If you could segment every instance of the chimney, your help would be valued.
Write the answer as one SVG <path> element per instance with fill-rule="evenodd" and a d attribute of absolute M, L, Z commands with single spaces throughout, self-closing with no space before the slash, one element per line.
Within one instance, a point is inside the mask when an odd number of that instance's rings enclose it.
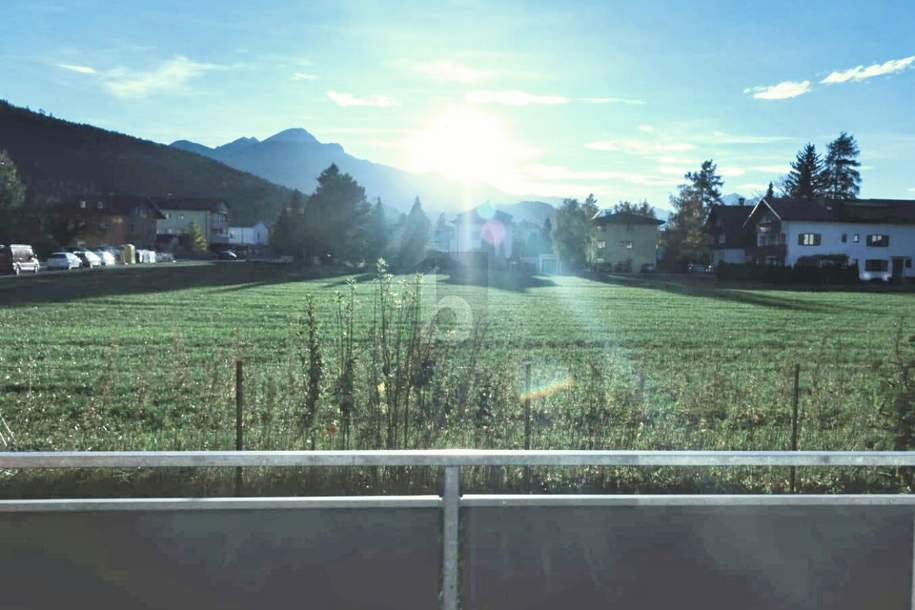
<path fill-rule="evenodd" d="M 744 206 L 746 201 L 744 197 L 739 197 L 738 199 L 738 203 L 740 206 Z"/>

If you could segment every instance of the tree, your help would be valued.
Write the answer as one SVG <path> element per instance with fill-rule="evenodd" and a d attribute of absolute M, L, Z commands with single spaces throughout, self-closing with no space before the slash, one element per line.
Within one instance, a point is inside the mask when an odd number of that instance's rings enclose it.
<path fill-rule="evenodd" d="M 770 181 L 766 192 L 764 198 L 766 201 L 771 203 L 775 197 L 774 189 L 774 185 L 772 181 Z"/>
<path fill-rule="evenodd" d="M 7 243 L 13 240 L 16 227 L 21 219 L 25 197 L 25 188 L 20 179 L 15 165 L 5 150 L 0 149 L 0 243 Z"/>
<path fill-rule="evenodd" d="M 205 236 L 196 222 L 192 222 L 188 238 L 190 250 L 194 253 L 200 254 L 206 252 L 208 244 Z"/>
<path fill-rule="evenodd" d="M 367 259 L 372 262 L 376 261 L 380 258 L 384 258 L 387 249 L 388 241 L 388 232 L 384 209 L 380 198 L 376 198 L 376 202 L 372 209 L 368 224 L 369 232 L 368 238 Z"/>
<path fill-rule="evenodd" d="M 557 212 L 556 219 L 556 225 L 552 235 L 553 246 L 556 254 L 569 269 L 577 269 L 586 265 L 592 232 L 592 220 L 597 211 L 596 200 L 590 195 L 583 205 L 576 199 L 565 199 Z"/>
<path fill-rule="evenodd" d="M 540 245 L 538 249 L 538 253 L 548 253 L 553 252 L 553 244 L 552 237 L 553 229 L 551 220 L 548 216 L 545 220 L 541 233 L 540 241 Z"/>
<path fill-rule="evenodd" d="M 636 204 L 634 204 L 628 201 L 621 201 L 614 205 L 613 210 L 614 213 L 623 213 L 634 214 L 656 218 L 656 213 L 653 207 L 646 201 Z"/>
<path fill-rule="evenodd" d="M 366 256 L 368 245 L 368 224 L 371 208 L 365 197 L 365 190 L 349 174 L 341 173 L 336 165 L 332 164 L 318 176 L 318 186 L 305 207 L 306 238 L 305 243 L 306 252 L 323 260 L 360 261 Z"/>
<path fill-rule="evenodd" d="M 724 183 L 723 179 L 717 174 L 717 167 L 713 160 L 707 160 L 702 163 L 699 172 L 689 172 L 684 176 L 690 183 L 690 187 L 695 191 L 701 202 L 702 208 L 706 214 L 711 205 L 722 203 L 720 190 Z"/>
<path fill-rule="evenodd" d="M 788 197 L 804 199 L 813 199 L 824 196 L 828 179 L 825 166 L 814 145 L 809 143 L 798 152 L 795 161 L 791 163 L 791 170 L 785 179 L 784 188 Z"/>
<path fill-rule="evenodd" d="M 723 184 L 723 180 L 717 173 L 717 168 L 712 160 L 706 160 L 698 172 L 688 172 L 685 176 L 689 183 L 680 186 L 678 194 L 672 197 L 670 201 L 673 212 L 670 216 L 663 238 L 664 242 L 665 258 L 668 264 L 678 267 L 691 263 L 707 263 L 709 259 L 709 249 L 705 225 L 711 205 L 721 203 L 720 188 Z"/>
<path fill-rule="evenodd" d="M 423 211 L 420 199 L 416 197 L 410 211 L 405 220 L 398 260 L 399 267 L 404 270 L 411 269 L 421 262 L 425 255 L 430 233 L 431 223 Z"/>
<path fill-rule="evenodd" d="M 860 151 L 855 138 L 843 131 L 836 139 L 829 144 L 825 162 L 825 168 L 826 196 L 831 199 L 856 199 L 860 191 L 861 177 L 857 168 L 862 164 L 857 160 Z"/>

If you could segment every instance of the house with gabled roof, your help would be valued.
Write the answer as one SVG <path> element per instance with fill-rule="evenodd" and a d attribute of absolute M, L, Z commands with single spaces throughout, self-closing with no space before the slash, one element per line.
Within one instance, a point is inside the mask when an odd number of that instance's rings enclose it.
<path fill-rule="evenodd" d="M 657 262 L 658 230 L 663 221 L 648 215 L 631 212 L 615 212 L 609 208 L 598 212 L 593 218 L 594 231 L 589 256 L 592 265 L 610 265 L 614 271 L 627 272 L 637 272 L 653 270 Z"/>
<path fill-rule="evenodd" d="M 54 213 L 60 226 L 61 239 L 68 239 L 75 245 L 93 246 L 116 245 L 130 243 L 142 248 L 152 248 L 155 241 L 157 222 L 164 219 L 164 215 L 151 199 L 147 197 L 119 194 L 84 194 L 63 202 L 54 208 Z"/>
<path fill-rule="evenodd" d="M 745 223 L 753 238 L 746 257 L 754 263 L 786 266 L 838 264 L 856 265 L 862 280 L 892 280 L 915 279 L 915 271 L 912 261 L 915 256 L 915 201 L 879 199 L 844 200 L 776 198 L 769 200 L 763 198 L 753 209 Z"/>
<path fill-rule="evenodd" d="M 157 222 L 157 232 L 160 241 L 172 238 L 179 238 L 190 234 L 192 225 L 196 224 L 202 232 L 206 239 L 208 244 L 229 244 L 228 204 L 222 199 L 218 198 L 190 197 L 169 197 L 153 198 L 153 201 L 163 213 L 164 217 Z"/>
<path fill-rule="evenodd" d="M 745 205 L 711 205 L 706 225 L 712 257 L 711 261 L 713 266 L 723 263 L 734 264 L 741 264 L 746 262 L 746 252 L 753 242 L 753 235 L 746 222 L 753 210 L 753 206 Z"/>

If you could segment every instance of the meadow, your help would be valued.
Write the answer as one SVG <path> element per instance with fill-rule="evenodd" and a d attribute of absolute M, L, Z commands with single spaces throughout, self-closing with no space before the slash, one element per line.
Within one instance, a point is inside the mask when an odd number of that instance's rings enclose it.
<path fill-rule="evenodd" d="M 910 291 L 854 289 L 810 291 L 716 285 L 713 280 L 642 278 L 597 280 L 573 276 L 392 276 L 368 271 L 349 276 L 317 277 L 293 268 L 233 263 L 164 265 L 0 280 L 0 413 L 15 436 L 16 450 L 174 450 L 235 448 L 235 361 L 243 362 L 245 447 L 249 449 L 329 449 L 449 447 L 601 449 L 790 449 L 795 365 L 800 365 L 798 444 L 801 449 L 908 449 L 915 440 L 915 393 L 909 372 L 915 352 L 915 295 Z M 785 491 L 786 469 L 709 471 L 678 469 L 536 471 L 529 482 L 521 471 L 468 473 L 470 488 L 534 486 L 542 490 L 697 491 Z M 39 476 L 10 473 L 0 479 L 0 495 L 81 494 L 100 487 L 111 493 L 181 492 L 221 493 L 231 484 L 231 473 L 115 473 L 100 484 L 94 474 L 76 471 Z M 434 473 L 367 472 L 335 477 L 276 471 L 246 473 L 247 484 L 260 493 L 314 492 L 337 485 L 359 490 L 383 484 L 392 492 L 435 486 Z M 808 469 L 799 474 L 799 488 L 810 491 L 896 490 L 909 484 L 909 473 Z"/>

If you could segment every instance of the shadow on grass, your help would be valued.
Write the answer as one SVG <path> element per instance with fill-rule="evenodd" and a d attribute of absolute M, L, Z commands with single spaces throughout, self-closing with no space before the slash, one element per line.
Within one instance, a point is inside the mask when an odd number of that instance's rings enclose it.
<path fill-rule="evenodd" d="M 436 277 L 435 281 L 451 286 L 471 286 L 518 292 L 524 292 L 530 288 L 556 286 L 555 282 L 547 278 L 520 272 L 496 271 L 484 269 L 466 268 L 449 270 L 432 269 L 422 273 L 428 277 Z M 338 287 L 346 285 L 350 280 L 358 284 L 370 282 L 378 278 L 376 273 L 364 273 L 343 279 L 339 279 L 328 284 L 328 287 Z M 416 272 L 409 274 L 396 274 L 396 278 L 408 280 L 416 276 Z"/>
<path fill-rule="evenodd" d="M 191 288 L 222 287 L 229 291 L 328 277 L 331 272 L 319 275 L 314 271 L 286 265 L 272 265 L 243 262 L 207 263 L 165 264 L 43 274 L 0 279 L 0 307 L 22 307 L 40 304 L 77 302 L 86 299 L 173 291 Z"/>
<path fill-rule="evenodd" d="M 871 309 L 832 303 L 823 303 L 792 297 L 785 294 L 768 294 L 760 291 L 775 292 L 791 292 L 808 291 L 801 287 L 717 286 L 709 279 L 691 281 L 687 280 L 660 279 L 641 276 L 608 276 L 594 279 L 603 283 L 659 290 L 679 295 L 709 298 L 737 304 L 751 305 L 800 312 L 822 314 L 834 314 L 844 312 L 856 312 L 866 314 L 880 313 Z"/>

